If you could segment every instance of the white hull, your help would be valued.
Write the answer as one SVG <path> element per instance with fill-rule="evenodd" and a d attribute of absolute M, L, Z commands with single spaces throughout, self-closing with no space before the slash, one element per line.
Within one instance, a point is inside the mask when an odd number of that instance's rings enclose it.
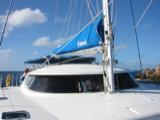
<path fill-rule="evenodd" d="M 21 110 L 25 110 L 29 112 L 32 120 L 73 120 L 131 120 L 135 119 L 148 120 L 160 120 L 160 90 L 148 90 L 143 87 L 142 91 L 140 86 L 140 88 L 125 90 L 117 91 L 111 94 L 105 94 L 104 92 L 82 93 L 46 93 L 34 91 L 28 88 L 25 83 L 27 81 L 24 81 L 20 88 L 16 87 L 4 88 L 0 93 L 3 96 L 5 96 L 9 99 L 5 100 L 0 100 L 0 112 L 15 111 Z M 47 68 L 44 68 L 31 72 L 30 75 L 49 75 L 47 76 L 60 74 L 61 69 L 65 70 L 61 74 L 65 74 L 71 75 L 71 70 L 73 74 L 81 75 L 83 70 L 83 74 L 91 74 L 92 71 L 95 74 L 99 74 L 103 71 L 99 71 L 100 66 L 90 65 L 60 65 L 58 66 L 51 66 Z M 116 71 L 122 73 L 123 70 Z M 60 68 L 55 70 L 56 67 Z M 70 71 L 68 70 L 70 67 Z M 49 73 L 46 69 L 48 69 Z M 90 72 L 86 71 L 90 70 Z"/>

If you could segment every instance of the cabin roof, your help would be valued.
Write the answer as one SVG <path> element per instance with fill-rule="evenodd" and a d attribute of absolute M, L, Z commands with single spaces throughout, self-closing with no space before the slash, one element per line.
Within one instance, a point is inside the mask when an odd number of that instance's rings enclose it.
<path fill-rule="evenodd" d="M 102 74 L 103 72 L 103 67 L 102 65 L 86 64 L 63 64 L 61 65 L 51 65 L 47 67 L 41 68 L 37 70 L 35 70 L 29 73 L 29 75 L 87 75 L 98 74 Z M 127 70 L 118 68 L 114 69 L 114 72 L 117 73 L 122 73 L 127 72 Z"/>

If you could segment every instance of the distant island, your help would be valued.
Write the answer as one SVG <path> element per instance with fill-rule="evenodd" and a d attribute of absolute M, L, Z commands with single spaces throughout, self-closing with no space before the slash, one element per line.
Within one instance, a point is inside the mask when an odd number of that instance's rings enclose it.
<path fill-rule="evenodd" d="M 159 83 L 160 85 L 160 66 L 159 64 L 156 68 L 152 68 L 151 70 L 151 68 L 147 68 L 142 71 L 144 72 L 139 71 L 136 75 L 136 79 L 143 79 L 151 81 L 155 83 Z"/>

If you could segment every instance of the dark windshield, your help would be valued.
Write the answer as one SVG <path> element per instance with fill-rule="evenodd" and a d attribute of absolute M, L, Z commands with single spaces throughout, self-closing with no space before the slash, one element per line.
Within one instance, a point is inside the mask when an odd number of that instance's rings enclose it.
<path fill-rule="evenodd" d="M 27 84 L 30 89 L 35 91 L 53 93 L 68 93 L 85 92 L 99 92 L 104 90 L 103 80 L 103 76 L 101 75 L 80 75 L 76 76 L 30 76 L 28 79 Z M 128 73 L 125 73 L 121 74 L 116 74 L 115 77 L 115 87 L 117 90 L 122 89 L 127 89 L 137 87 L 137 85 L 134 80 L 130 77 Z"/>
<path fill-rule="evenodd" d="M 32 78 L 33 80 L 28 84 L 29 88 L 36 91 L 45 92 L 63 93 L 83 92 L 94 92 L 103 91 L 103 82 L 100 75 L 83 75 L 79 76 L 32 76 Z M 99 79 L 100 77 L 100 81 Z"/>
<path fill-rule="evenodd" d="M 131 74 L 125 73 L 118 73 L 120 74 L 116 74 L 114 75 L 115 81 L 115 89 L 118 90 L 129 89 L 133 88 L 138 87 L 138 85 L 130 75 Z"/>

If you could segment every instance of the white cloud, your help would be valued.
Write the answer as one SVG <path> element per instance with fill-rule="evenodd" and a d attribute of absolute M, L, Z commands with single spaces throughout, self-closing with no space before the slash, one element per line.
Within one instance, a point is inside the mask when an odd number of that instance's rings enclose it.
<path fill-rule="evenodd" d="M 36 39 L 32 45 L 34 46 L 43 47 L 48 47 L 52 44 L 51 43 L 49 39 L 51 38 L 47 37 L 40 37 L 42 38 L 38 38 L 37 41 Z"/>
<path fill-rule="evenodd" d="M 57 46 L 62 44 L 69 40 L 73 37 L 73 35 L 69 37 L 59 38 L 60 39 L 51 40 L 50 37 L 44 36 L 45 37 L 41 37 L 35 40 L 32 45 L 34 46 L 43 47 L 57 47 Z"/>
<path fill-rule="evenodd" d="M 2 49 L 1 51 L 0 49 L 0 54 L 1 58 L 0 56 L 0 61 L 7 61 L 11 59 L 13 54 L 11 53 L 13 53 L 11 49 Z"/>
<path fill-rule="evenodd" d="M 17 10 L 11 13 L 9 18 L 8 20 L 7 27 L 6 31 L 9 32 L 11 32 L 13 29 L 22 27 L 30 25 L 36 23 L 43 23 L 47 21 L 47 18 L 43 12 L 39 9 L 32 10 L 31 8 L 24 8 L 26 9 Z M 2 24 L 4 24 L 6 16 L 4 15 L 0 15 L 0 23 L 2 27 Z"/>

